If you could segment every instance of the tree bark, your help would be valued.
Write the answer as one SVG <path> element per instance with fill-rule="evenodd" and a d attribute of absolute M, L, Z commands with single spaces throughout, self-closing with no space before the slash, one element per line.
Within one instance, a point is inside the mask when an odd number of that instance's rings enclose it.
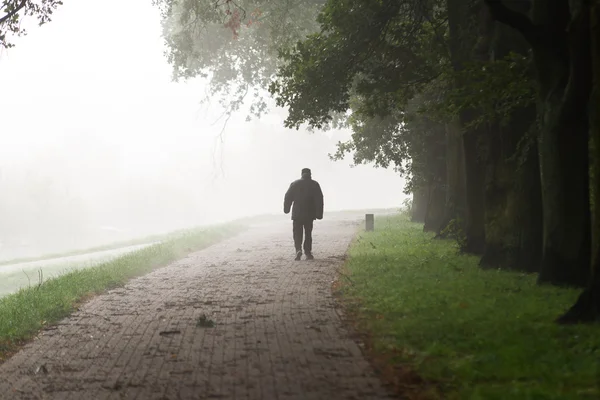
<path fill-rule="evenodd" d="M 518 241 L 517 246 L 509 267 L 513 269 L 539 273 L 541 269 L 543 226 L 541 183 L 537 142 L 534 141 L 526 155 L 526 159 L 514 174 L 513 197 L 510 201 L 513 203 L 513 222 L 514 232 Z M 523 110 L 526 114 L 529 110 Z M 530 112 L 535 113 L 535 109 Z"/>
<path fill-rule="evenodd" d="M 425 221 L 425 217 L 427 210 L 428 192 L 426 187 L 418 187 L 413 193 L 413 197 L 411 211 L 411 222 L 424 223 Z"/>
<path fill-rule="evenodd" d="M 488 176 L 485 193 L 486 211 L 486 248 L 479 265 L 483 268 L 497 268 L 539 273 L 542 245 L 542 220 L 540 179 L 537 150 L 534 139 L 529 145 L 522 161 L 508 158 L 516 153 L 519 142 L 535 120 L 535 107 L 518 111 L 513 116 L 513 120 L 506 128 L 495 130 L 491 138 L 490 150 L 487 162 Z"/>
<path fill-rule="evenodd" d="M 598 321 L 600 320 L 600 0 L 594 0 L 590 12 L 591 29 L 590 34 L 591 38 L 593 81 L 593 89 L 590 99 L 589 112 L 592 169 L 591 180 L 593 233 L 592 250 L 592 277 L 588 286 L 580 296 L 576 302 L 565 314 L 558 318 L 557 322 L 564 324 Z"/>
<path fill-rule="evenodd" d="M 479 144 L 480 140 L 485 133 L 483 135 L 479 129 L 464 133 L 463 138 L 465 165 L 466 199 L 466 223 L 465 227 L 466 243 L 464 252 L 475 254 L 483 254 L 485 247 L 485 199 L 484 195 L 485 175 L 485 169 L 480 157 Z M 470 117 L 464 117 L 465 123 Z"/>
<path fill-rule="evenodd" d="M 485 250 L 479 265 L 483 268 L 497 268 L 539 273 L 540 268 L 542 244 L 542 205 L 537 147 L 532 130 L 536 120 L 536 106 L 531 106 L 513 111 L 506 126 L 498 124 L 492 127 L 486 161 L 485 208 L 485 235 L 486 239 Z M 496 24 L 492 50 L 493 57 L 501 60 L 513 52 L 526 56 L 530 49 L 529 45 L 517 31 L 502 24 Z M 529 3 L 512 4 L 514 8 L 521 12 L 529 13 Z"/>
<path fill-rule="evenodd" d="M 427 157 L 428 161 L 427 163 L 430 171 L 431 177 L 429 184 L 429 196 L 428 207 L 425 219 L 424 231 L 440 233 L 444 227 L 444 220 L 446 208 L 447 187 L 446 182 L 447 175 L 446 168 L 446 158 L 447 148 L 445 138 L 445 126 L 430 121 L 430 139 L 428 142 Z"/>
<path fill-rule="evenodd" d="M 479 143 L 485 133 L 478 129 L 464 129 L 475 116 L 472 110 L 468 110 L 460 113 L 459 119 L 463 130 L 463 144 L 465 183 L 465 228 L 466 244 L 462 250 L 469 253 L 482 254 L 485 246 L 484 209 L 484 178 L 483 165 L 479 156 Z M 473 16 L 469 2 L 462 0 L 447 0 L 448 19 L 450 40 L 450 56 L 453 69 L 458 72 L 462 70 L 464 62 L 472 60 L 475 43 L 472 39 L 477 37 L 476 25 L 471 23 Z M 455 85 L 459 87 L 466 83 L 456 81 Z"/>
<path fill-rule="evenodd" d="M 520 31 L 531 45 L 538 82 L 538 113 L 541 117 L 540 135 L 538 140 L 543 206 L 543 237 L 541 271 L 537 282 L 568 286 L 585 286 L 589 277 L 591 233 L 589 199 L 588 120 L 583 110 L 587 110 L 591 81 L 589 18 L 589 5 L 583 0 L 564 0 L 549 2 L 545 0 L 533 0 L 531 18 L 506 7 L 501 0 L 485 0 L 496 19 Z"/>
<path fill-rule="evenodd" d="M 454 219 L 459 219 L 464 220 L 465 216 L 466 208 L 464 151 L 462 137 L 462 131 L 459 121 L 455 120 L 445 125 L 446 143 L 446 200 L 444 218 L 441 229 L 443 229 Z"/>
<path fill-rule="evenodd" d="M 445 205 L 445 191 L 442 185 L 438 182 L 432 182 L 429 186 L 429 196 L 427 210 L 425 218 L 423 230 L 426 232 L 434 232 L 439 233 L 441 229 L 444 217 Z"/>
<path fill-rule="evenodd" d="M 570 286 L 584 286 L 588 281 L 589 275 L 591 235 L 589 199 L 588 120 L 586 115 L 591 85 L 591 70 L 588 10 L 582 9 L 567 26 L 559 26 L 562 16 L 553 21 L 561 31 L 545 35 L 543 42 L 533 48 L 534 58 L 540 78 L 540 114 L 542 118 L 542 127 L 539 140 L 544 229 L 541 271 L 538 282 Z"/>

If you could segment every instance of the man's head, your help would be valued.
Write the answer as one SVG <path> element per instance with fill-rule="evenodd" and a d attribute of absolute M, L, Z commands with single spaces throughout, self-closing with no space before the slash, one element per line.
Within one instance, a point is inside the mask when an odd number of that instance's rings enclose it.
<path fill-rule="evenodd" d="M 303 178 L 310 178 L 311 176 L 311 170 L 308 168 L 303 168 L 301 172 L 302 179 Z"/>

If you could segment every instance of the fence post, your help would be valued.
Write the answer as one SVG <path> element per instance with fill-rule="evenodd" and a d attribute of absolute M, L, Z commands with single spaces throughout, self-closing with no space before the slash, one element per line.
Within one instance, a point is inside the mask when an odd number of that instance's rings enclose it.
<path fill-rule="evenodd" d="M 374 231 L 374 214 L 366 214 L 365 219 L 366 227 L 366 231 Z"/>

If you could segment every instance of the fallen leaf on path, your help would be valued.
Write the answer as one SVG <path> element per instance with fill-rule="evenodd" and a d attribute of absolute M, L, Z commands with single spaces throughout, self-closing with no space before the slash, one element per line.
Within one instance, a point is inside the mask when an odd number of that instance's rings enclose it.
<path fill-rule="evenodd" d="M 164 336 L 176 334 L 180 334 L 181 332 L 178 330 L 170 330 L 168 331 L 163 331 L 159 332 L 159 335 Z"/>

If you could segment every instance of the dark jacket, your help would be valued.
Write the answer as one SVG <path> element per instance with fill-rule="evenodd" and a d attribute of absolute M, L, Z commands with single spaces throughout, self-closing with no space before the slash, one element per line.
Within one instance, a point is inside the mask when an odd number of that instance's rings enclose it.
<path fill-rule="evenodd" d="M 297 180 L 292 183 L 285 195 L 284 202 L 284 213 L 288 214 L 293 203 L 292 216 L 292 220 L 301 220 L 310 221 L 323 218 L 323 210 L 324 204 L 322 191 L 318 182 L 313 180 L 307 176 L 303 176 L 302 179 Z"/>

